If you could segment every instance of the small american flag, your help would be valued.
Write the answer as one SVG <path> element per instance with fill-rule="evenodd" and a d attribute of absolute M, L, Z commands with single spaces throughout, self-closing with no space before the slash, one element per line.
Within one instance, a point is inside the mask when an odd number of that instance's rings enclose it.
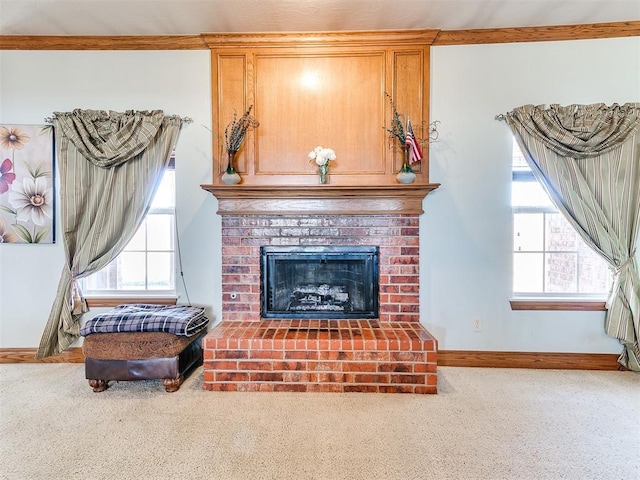
<path fill-rule="evenodd" d="M 423 154 L 413 132 L 410 121 L 408 119 L 405 138 L 405 142 L 410 151 L 409 162 L 410 164 L 414 164 L 418 162 L 423 159 Z"/>

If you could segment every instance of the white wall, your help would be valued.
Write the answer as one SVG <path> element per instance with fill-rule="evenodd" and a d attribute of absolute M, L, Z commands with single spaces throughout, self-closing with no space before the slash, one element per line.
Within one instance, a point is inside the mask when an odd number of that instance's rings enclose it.
<path fill-rule="evenodd" d="M 432 48 L 431 79 L 431 120 L 440 120 L 440 141 L 431 146 L 430 180 L 443 185 L 424 200 L 425 215 L 421 218 L 421 304 L 425 326 L 438 338 L 441 349 L 619 353 L 622 347 L 603 333 L 603 312 L 510 311 L 512 227 L 510 204 L 510 187 L 512 138 L 507 123 L 495 120 L 495 116 L 525 104 L 620 103 L 640 101 L 640 37 L 617 39 L 438 47 Z M 474 317 L 482 320 L 482 332 L 473 332 L 471 322 Z"/>
<path fill-rule="evenodd" d="M 421 219 L 421 309 L 425 326 L 438 337 L 441 349 L 588 352 L 620 352 L 620 344 L 604 335 L 602 312 L 512 312 L 509 307 L 511 276 L 511 213 L 509 203 L 511 138 L 507 126 L 493 118 L 522 104 L 615 102 L 640 101 L 640 38 L 567 42 L 441 47 L 432 48 L 431 117 L 440 120 L 440 140 L 431 149 L 431 180 L 443 185 L 424 200 L 425 215 Z M 213 321 L 220 319 L 220 217 L 216 215 L 217 201 L 198 185 L 211 182 L 211 109 L 209 52 L 203 51 L 113 52 L 0 51 L 0 123 L 39 123 L 53 112 L 80 108 L 122 110 L 129 109 L 162 109 L 167 113 L 193 117 L 194 122 L 183 130 L 177 151 L 178 219 L 185 276 L 192 304 L 207 306 Z M 63 261 L 62 245 L 0 245 L 0 347 L 37 347 L 55 292 Z M 483 332 L 472 332 L 471 318 L 482 318 Z M 565 69 L 562 73 L 549 74 L 541 69 Z M 180 285 L 182 303 L 187 299 Z M 586 66 L 591 62 L 599 71 Z"/>

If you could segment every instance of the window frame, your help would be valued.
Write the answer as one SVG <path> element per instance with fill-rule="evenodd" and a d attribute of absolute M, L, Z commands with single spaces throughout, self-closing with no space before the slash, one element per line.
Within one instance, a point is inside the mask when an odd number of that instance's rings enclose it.
<path fill-rule="evenodd" d="M 513 282 L 515 274 L 514 257 L 516 253 L 514 244 L 512 243 L 511 255 L 512 261 L 512 284 L 510 306 L 512 310 L 529 310 L 582 311 L 605 311 L 608 293 L 598 294 L 589 293 L 539 292 L 516 292 L 513 288 Z M 552 203 L 551 206 L 512 206 L 512 222 L 515 220 L 515 215 L 519 213 L 561 213 Z M 520 167 L 514 168 L 512 155 L 512 167 L 511 186 L 516 182 L 538 182 L 531 170 Z M 514 151 L 520 148 L 513 138 Z M 543 245 L 543 256 L 547 252 Z M 512 224 L 512 236 L 514 229 Z"/>
<path fill-rule="evenodd" d="M 81 279 L 81 285 L 84 297 L 89 307 L 113 307 L 121 304 L 132 303 L 163 304 L 177 304 L 177 270 L 176 265 L 178 252 L 177 239 L 175 189 L 175 162 L 173 154 L 171 160 L 165 168 L 163 175 L 170 171 L 174 174 L 174 190 L 173 207 L 160 207 L 150 208 L 142 222 L 147 222 L 147 215 L 171 215 L 171 228 L 172 232 L 171 245 L 171 251 L 173 255 L 171 271 L 173 279 L 173 288 L 169 289 L 155 290 L 146 289 L 142 290 L 124 290 L 109 289 L 99 290 L 89 289 L 86 284 L 85 278 Z M 154 252 L 149 249 L 146 243 L 144 253 Z M 145 280 L 149 272 L 145 271 Z"/>

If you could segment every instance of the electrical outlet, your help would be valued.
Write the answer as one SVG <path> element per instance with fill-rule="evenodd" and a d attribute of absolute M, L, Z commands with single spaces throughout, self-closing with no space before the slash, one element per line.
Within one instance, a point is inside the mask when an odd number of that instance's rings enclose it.
<path fill-rule="evenodd" d="M 478 332 L 482 331 L 482 323 L 480 318 L 473 318 L 472 321 L 472 325 L 473 331 Z"/>

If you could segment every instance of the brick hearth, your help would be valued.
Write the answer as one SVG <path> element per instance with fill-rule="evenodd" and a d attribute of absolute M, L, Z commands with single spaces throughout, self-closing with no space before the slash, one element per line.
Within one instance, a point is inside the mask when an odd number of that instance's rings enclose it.
<path fill-rule="evenodd" d="M 222 214 L 222 321 L 204 339 L 204 388 L 210 390 L 295 391 L 347 391 L 421 393 L 436 393 L 437 342 L 419 322 L 419 214 L 332 215 L 304 214 L 270 215 L 261 214 L 250 215 Z M 379 270 L 379 320 L 320 320 L 260 319 L 260 246 L 372 245 L 380 247 Z"/>
<path fill-rule="evenodd" d="M 205 363 L 204 388 L 209 390 L 272 391 L 372 392 L 397 393 L 436 393 L 437 341 L 416 323 L 384 323 L 366 320 L 266 320 L 259 322 L 225 322 L 217 326 L 205 339 Z"/>

